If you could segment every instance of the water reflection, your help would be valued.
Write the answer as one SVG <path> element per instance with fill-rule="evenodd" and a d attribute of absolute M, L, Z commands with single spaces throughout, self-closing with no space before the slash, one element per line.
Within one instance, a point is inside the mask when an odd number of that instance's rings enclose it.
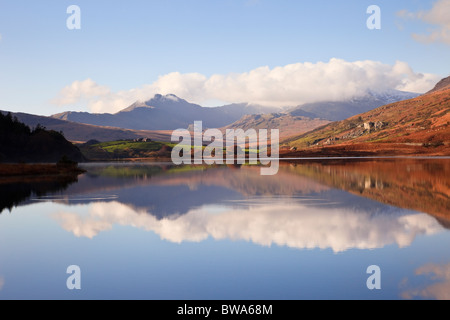
<path fill-rule="evenodd" d="M 229 205 L 233 202 L 247 200 L 251 197 L 257 196 L 261 198 L 254 201 L 263 201 L 267 198 L 280 197 L 293 197 L 318 193 L 331 189 L 307 177 L 294 176 L 289 172 L 281 172 L 275 177 L 261 176 L 259 167 L 244 167 L 240 169 L 225 167 L 210 167 L 204 166 L 190 167 L 160 166 L 156 168 L 143 165 L 134 166 L 119 166 L 116 172 L 116 166 L 111 166 L 88 168 L 89 174 L 80 177 L 79 182 L 67 189 L 65 193 L 66 197 L 55 201 L 69 205 L 83 203 L 83 201 L 73 201 L 74 197 L 78 198 L 98 196 L 104 197 L 115 195 L 120 203 L 128 205 L 138 210 L 148 212 L 159 219 L 166 217 L 186 214 L 192 209 L 208 205 L 218 205 L 225 204 Z M 85 200 L 86 204 L 93 201 Z"/>
<path fill-rule="evenodd" d="M 53 217 L 66 230 L 79 237 L 93 238 L 101 232 L 112 229 L 114 225 L 135 227 L 158 234 L 162 239 L 177 243 L 188 241 L 199 242 L 211 238 L 218 240 L 248 241 L 263 246 L 279 245 L 299 249 L 331 249 L 335 252 L 342 252 L 351 248 L 366 249 L 380 248 L 390 244 L 396 244 L 400 247 L 409 246 L 418 235 L 430 235 L 442 231 L 443 227 L 433 218 L 425 214 L 408 213 L 401 210 L 390 210 L 386 212 L 377 212 L 331 207 L 322 207 L 279 199 L 263 205 L 252 205 L 244 208 L 222 207 L 211 207 L 207 206 L 191 210 L 182 216 L 159 219 L 146 210 L 139 210 L 117 202 L 90 204 L 86 209 L 87 215 L 80 215 L 74 212 L 67 211 L 55 213 Z"/>
<path fill-rule="evenodd" d="M 90 276 L 82 293 L 88 298 L 109 297 L 112 292 L 128 297 L 235 298 L 312 298 L 425 298 L 448 299 L 450 278 L 448 261 L 450 160 L 396 160 L 334 161 L 306 161 L 283 164 L 276 176 L 261 176 L 259 167 L 195 166 L 177 167 L 167 163 L 149 164 L 86 164 L 87 173 L 78 177 L 78 181 L 15 181 L 1 184 L 3 206 L 14 204 L 28 207 L 14 209 L 13 214 L 0 216 L 1 241 L 0 296 L 13 297 L 18 294 L 42 295 L 42 287 L 46 287 L 50 297 L 73 297 L 72 292 L 64 292 L 66 265 L 75 263 L 88 269 Z M 383 271 L 383 291 L 370 293 L 366 288 L 366 269 L 369 264 L 379 264 Z M 33 290 L 23 278 L 29 265 L 33 265 L 34 279 L 42 279 Z M 104 275 L 105 270 L 114 277 L 117 283 Z M 428 264 L 432 260 L 442 264 Z"/>
<path fill-rule="evenodd" d="M 444 160 L 395 160 L 334 161 L 307 161 L 283 164 L 276 176 L 261 176 L 259 167 L 252 166 L 233 167 L 221 166 L 186 166 L 178 167 L 167 163 L 153 164 L 89 164 L 86 168 L 88 173 L 79 177 L 77 184 L 72 181 L 44 182 L 37 184 L 22 183 L 20 188 L 3 185 L 4 189 L 14 193 L 22 199 L 31 197 L 31 201 L 50 201 L 71 206 L 82 206 L 88 214 L 84 216 L 73 212 L 69 209 L 52 215 L 63 228 L 77 236 L 92 238 L 115 225 L 131 226 L 155 232 L 163 239 L 174 242 L 201 241 L 208 238 L 250 241 L 263 246 L 278 245 L 301 249 L 321 248 L 341 252 L 351 248 L 366 249 L 380 248 L 390 244 L 396 244 L 400 247 L 409 246 L 418 235 L 434 234 L 450 226 L 450 180 L 450 161 Z M 11 197 L 8 201 L 18 201 Z"/>
<path fill-rule="evenodd" d="M 448 224 L 450 220 L 450 161 L 445 159 L 387 159 L 385 160 L 374 160 L 320 161 L 304 163 L 296 165 L 294 171 L 299 174 L 310 177 L 327 185 L 375 200 L 382 203 L 431 214 L 438 218 L 442 219 L 442 223 Z"/>
<path fill-rule="evenodd" d="M 98 166 L 89 169 L 90 175 L 70 188 L 70 193 L 88 194 L 114 190 L 120 193 L 120 202 L 126 203 L 151 210 L 154 215 L 162 217 L 172 214 L 182 214 L 195 207 L 230 200 L 240 200 L 250 197 L 259 196 L 267 198 L 280 196 L 291 197 L 321 193 L 333 189 L 345 190 L 355 195 L 372 199 L 379 203 L 431 214 L 440 220 L 443 225 L 450 225 L 450 160 L 437 160 L 391 159 L 385 160 L 306 161 L 284 164 L 276 176 L 261 176 L 257 167 L 244 166 L 240 168 L 197 166 L 177 167 L 166 164 L 150 166 L 146 165 Z M 365 201 L 353 197 L 351 206 L 360 205 Z M 183 201 L 170 201 L 171 197 Z M 134 190 L 127 194 L 123 189 Z"/>
<path fill-rule="evenodd" d="M 62 176 L 32 177 L 20 177 L 16 178 L 12 177 L 6 178 L 0 178 L 0 214 L 7 209 L 11 211 L 14 207 L 27 204 L 29 199 L 33 197 L 42 197 L 50 193 L 54 194 L 55 193 L 64 191 L 71 184 L 77 182 L 77 175 Z"/>
<path fill-rule="evenodd" d="M 443 300 L 450 300 L 450 264 L 441 265 L 439 264 L 427 264 L 417 269 L 415 273 L 417 277 L 425 277 L 426 284 L 420 287 L 416 287 L 410 288 L 401 293 L 404 299 L 410 299 L 419 298 Z M 404 279 L 402 286 L 404 287 L 411 286 L 408 279 Z"/>

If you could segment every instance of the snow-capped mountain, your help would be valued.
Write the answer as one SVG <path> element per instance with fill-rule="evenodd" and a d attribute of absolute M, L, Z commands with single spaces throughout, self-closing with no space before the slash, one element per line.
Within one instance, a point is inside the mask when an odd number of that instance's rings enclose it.
<path fill-rule="evenodd" d="M 309 103 L 298 106 L 289 110 L 289 114 L 296 116 L 302 116 L 306 113 L 310 117 L 315 117 L 335 121 L 343 120 L 355 115 L 367 112 L 381 106 L 404 100 L 412 99 L 420 95 L 420 94 L 395 90 L 387 90 L 382 92 L 368 91 L 365 95 L 342 101 L 329 101 Z"/>
<path fill-rule="evenodd" d="M 204 107 L 189 102 L 172 94 L 166 95 L 157 94 L 150 100 L 143 102 L 137 102 L 115 114 L 93 114 L 85 112 L 67 112 L 51 116 L 57 119 L 92 125 L 114 127 L 137 130 L 174 130 L 180 128 L 187 128 L 195 122 L 202 119 L 204 128 L 220 128 L 232 124 L 247 115 L 270 114 L 284 112 L 285 109 L 274 107 L 266 107 L 247 103 L 233 104 L 212 108 Z M 391 90 L 383 92 L 368 92 L 365 96 L 338 102 L 321 102 L 305 104 L 289 110 L 288 115 L 312 118 L 319 118 L 333 121 L 345 119 L 354 115 L 366 112 L 386 104 L 416 97 L 417 94 Z"/>
<path fill-rule="evenodd" d="M 186 128 L 198 120 L 202 120 L 204 127 L 215 128 L 219 128 L 230 124 L 238 120 L 244 115 L 269 113 L 279 111 L 279 108 L 266 107 L 250 104 L 234 104 L 212 108 L 203 107 L 199 105 L 191 103 L 172 94 L 164 95 L 157 94 L 150 100 L 143 102 L 137 102 L 115 114 L 93 114 L 85 112 L 66 112 L 52 116 L 53 118 L 75 122 L 100 126 L 105 126 L 123 128 L 137 130 L 174 130 L 180 128 Z"/>

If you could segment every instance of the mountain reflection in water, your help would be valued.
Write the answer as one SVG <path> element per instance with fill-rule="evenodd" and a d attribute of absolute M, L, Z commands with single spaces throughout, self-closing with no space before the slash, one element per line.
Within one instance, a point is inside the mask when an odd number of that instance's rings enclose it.
<path fill-rule="evenodd" d="M 438 233 L 449 225 L 449 162 L 445 160 L 395 160 L 335 161 L 313 161 L 283 164 L 277 176 L 261 176 L 259 167 L 193 166 L 176 167 L 170 164 L 87 164 L 88 173 L 79 177 L 78 182 L 64 187 L 64 191 L 54 192 L 49 189 L 49 195 L 33 197 L 23 202 L 50 201 L 67 205 L 64 210 L 51 214 L 64 229 L 80 237 L 92 238 L 115 225 L 131 226 L 156 233 L 163 239 L 179 243 L 185 241 L 201 241 L 208 238 L 250 241 L 263 246 L 278 245 L 301 249 L 321 248 L 341 252 L 351 248 L 368 249 L 380 248 L 390 244 L 396 244 L 400 247 L 409 246 L 418 235 Z M 86 206 L 85 214 L 74 213 L 70 208 L 74 206 Z"/>
<path fill-rule="evenodd" d="M 383 203 L 407 209 L 428 213 L 442 219 L 442 223 L 448 224 L 450 220 L 450 160 L 442 159 L 387 159 L 383 160 L 360 161 L 352 160 L 344 162 L 338 161 L 321 162 L 298 165 L 293 171 L 335 188 L 348 191 L 354 194 L 363 196 Z"/>

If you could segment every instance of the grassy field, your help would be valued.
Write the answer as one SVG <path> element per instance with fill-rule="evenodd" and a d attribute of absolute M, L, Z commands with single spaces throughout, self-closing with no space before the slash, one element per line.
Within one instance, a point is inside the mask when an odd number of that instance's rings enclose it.
<path fill-rule="evenodd" d="M 178 144 L 162 142 L 155 141 L 143 142 L 139 142 L 127 140 L 121 140 L 119 141 L 115 141 L 92 144 L 82 144 L 78 146 L 85 157 L 89 160 L 107 160 L 128 159 L 151 158 L 170 158 L 172 149 Z M 243 149 L 248 154 L 257 154 L 259 153 L 258 149 Z M 224 154 L 226 154 L 226 149 L 224 148 Z M 202 150 L 206 149 L 203 145 Z M 191 146 L 192 150 L 195 147 Z"/>
<path fill-rule="evenodd" d="M 144 152 L 149 151 L 159 151 L 164 144 L 159 142 L 145 142 L 123 141 L 114 141 L 110 142 L 106 142 L 93 145 L 95 147 L 101 148 L 109 153 L 126 151 L 128 150 L 132 150 Z"/>
<path fill-rule="evenodd" d="M 127 140 L 105 142 L 94 144 L 83 144 L 78 146 L 85 157 L 90 160 L 111 160 L 122 159 L 145 158 L 159 158 L 170 157 L 170 153 L 174 145 L 175 144 L 152 141 L 144 142 L 139 142 Z"/>

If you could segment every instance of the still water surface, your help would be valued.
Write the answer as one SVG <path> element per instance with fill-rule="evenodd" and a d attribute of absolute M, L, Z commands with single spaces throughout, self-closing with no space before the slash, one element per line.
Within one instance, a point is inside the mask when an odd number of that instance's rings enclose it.
<path fill-rule="evenodd" d="M 434 160 L 390 159 L 383 160 L 314 161 L 282 164 L 277 176 L 260 176 L 260 168 L 253 166 L 189 166 L 179 167 L 166 163 L 108 163 L 83 165 L 89 171 L 75 179 L 28 179 L 0 181 L 0 299 L 316 299 L 450 299 L 450 160 Z M 68 290 L 66 268 L 77 264 L 81 269 L 81 290 Z M 366 283 L 368 278 L 367 269 L 371 264 L 381 267 L 381 290 L 368 290 Z"/>

